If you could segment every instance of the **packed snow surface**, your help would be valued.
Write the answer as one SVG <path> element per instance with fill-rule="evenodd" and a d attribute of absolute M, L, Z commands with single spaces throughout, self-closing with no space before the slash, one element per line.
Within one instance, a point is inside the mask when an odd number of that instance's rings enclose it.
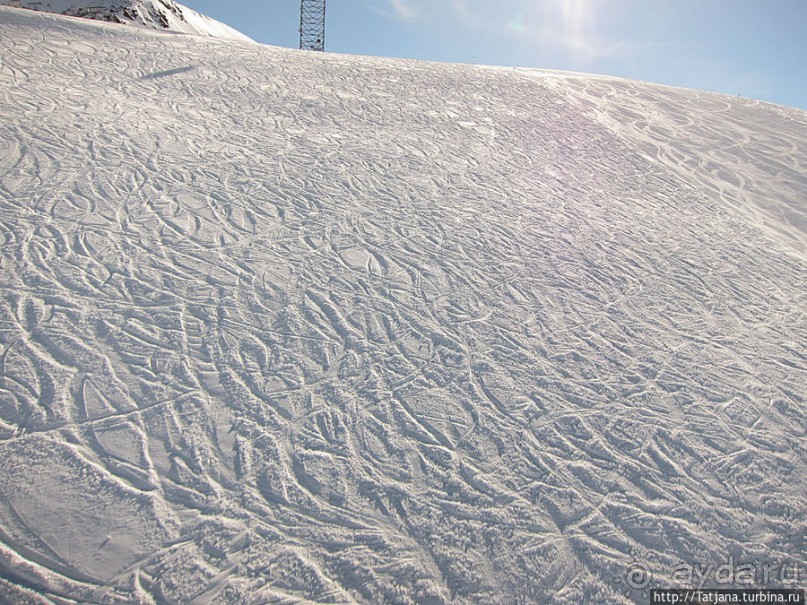
<path fill-rule="evenodd" d="M 0 5 L 9 6 L 116 23 L 135 25 L 150 28 L 244 41 L 250 40 L 247 36 L 236 30 L 171 0 L 0 0 Z"/>
<path fill-rule="evenodd" d="M 807 113 L 735 98 L 603 77 L 307 53 L 202 37 L 176 35 L 4 8 L 0 19 L 0 603 L 646 603 L 645 588 L 683 584 L 672 575 L 682 565 L 803 565 L 807 524 L 805 216 Z"/>

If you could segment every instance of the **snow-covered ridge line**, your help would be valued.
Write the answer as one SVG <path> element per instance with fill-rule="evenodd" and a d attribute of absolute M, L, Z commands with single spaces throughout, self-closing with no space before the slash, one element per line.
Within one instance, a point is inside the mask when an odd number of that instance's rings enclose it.
<path fill-rule="evenodd" d="M 0 603 L 208 604 L 279 603 L 643 605 L 654 586 L 682 586 L 680 569 L 753 568 L 789 582 L 804 550 L 807 491 L 807 312 L 804 288 L 807 113 L 738 99 L 611 78 L 309 53 L 135 28 L 0 7 L 0 496 Z"/>
<path fill-rule="evenodd" d="M 173 0 L 0 0 L 0 5 L 109 22 L 213 37 L 244 41 L 252 41 L 247 36 L 231 27 L 199 13 Z"/>

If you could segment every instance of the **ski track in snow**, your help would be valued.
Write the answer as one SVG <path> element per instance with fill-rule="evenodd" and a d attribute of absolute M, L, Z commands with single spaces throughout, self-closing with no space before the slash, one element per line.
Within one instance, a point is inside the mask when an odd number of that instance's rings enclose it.
<path fill-rule="evenodd" d="M 0 601 L 140 603 L 639 603 L 646 598 L 625 584 L 625 567 L 638 559 L 653 572 L 653 585 L 675 585 L 670 575 L 679 562 L 803 562 L 805 553 L 805 392 L 807 361 L 805 318 L 805 112 L 739 99 L 592 76 L 326 55 L 143 31 L 0 9 L 0 502 Z"/>

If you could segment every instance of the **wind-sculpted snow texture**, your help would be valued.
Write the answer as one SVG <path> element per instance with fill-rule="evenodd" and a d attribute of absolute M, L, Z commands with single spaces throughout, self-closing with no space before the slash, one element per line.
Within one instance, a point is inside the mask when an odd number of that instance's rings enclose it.
<path fill-rule="evenodd" d="M 640 563 L 653 575 L 641 587 L 672 584 L 675 565 L 749 561 L 782 566 L 805 558 L 805 407 L 807 368 L 805 217 L 807 114 L 741 99 L 592 76 L 327 55 L 140 30 L 2 8 L 0 31 L 0 601 L 28 603 L 646 603 L 625 577 Z"/>

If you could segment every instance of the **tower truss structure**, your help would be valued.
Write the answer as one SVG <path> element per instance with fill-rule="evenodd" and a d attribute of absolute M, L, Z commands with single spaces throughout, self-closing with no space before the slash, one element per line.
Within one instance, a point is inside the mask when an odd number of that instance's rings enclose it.
<path fill-rule="evenodd" d="M 325 48 L 325 22 L 326 0 L 301 0 L 300 35 L 300 49 L 307 50 L 318 51 L 322 52 Z"/>

